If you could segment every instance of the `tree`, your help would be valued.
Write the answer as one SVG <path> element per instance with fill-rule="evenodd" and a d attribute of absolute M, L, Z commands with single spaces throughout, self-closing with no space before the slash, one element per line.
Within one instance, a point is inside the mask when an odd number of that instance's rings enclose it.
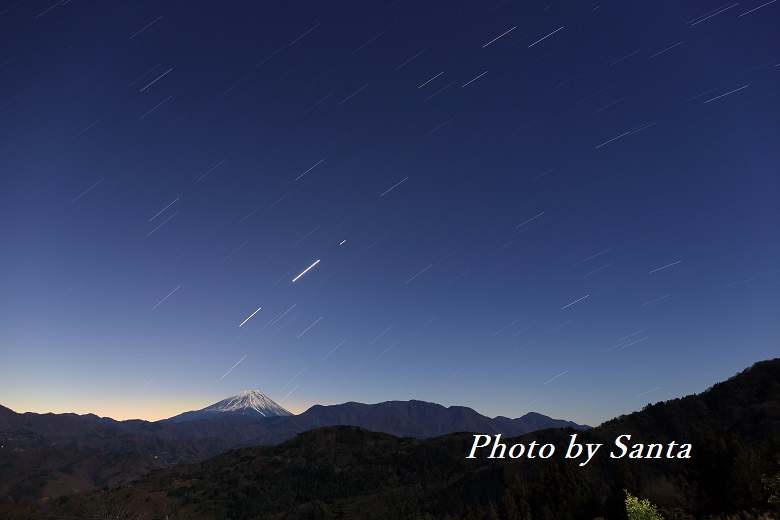
<path fill-rule="evenodd" d="M 484 518 L 487 520 L 500 520 L 499 516 L 496 510 L 494 503 L 490 501 L 485 509 Z"/>
<path fill-rule="evenodd" d="M 506 489 L 499 503 L 499 508 L 500 518 L 503 520 L 521 520 L 519 511 L 515 501 L 509 491 Z"/>
<path fill-rule="evenodd" d="M 774 506 L 778 509 L 780 509 L 780 472 L 779 472 L 773 476 L 765 476 L 761 479 L 765 489 L 769 496 L 768 499 L 768 503 Z"/>
<path fill-rule="evenodd" d="M 625 504 L 629 520 L 665 520 L 658 512 L 656 506 L 650 503 L 648 499 L 641 500 L 633 496 L 626 490 L 624 490 L 626 494 Z"/>
<path fill-rule="evenodd" d="M 342 501 L 337 501 L 332 507 L 333 514 L 336 519 L 348 519 L 348 514 L 347 509 L 345 503 Z"/>

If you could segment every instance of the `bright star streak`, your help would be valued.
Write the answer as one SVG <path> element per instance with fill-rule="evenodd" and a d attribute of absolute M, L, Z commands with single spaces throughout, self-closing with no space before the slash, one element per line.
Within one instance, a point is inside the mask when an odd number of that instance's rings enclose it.
<path fill-rule="evenodd" d="M 681 263 L 683 261 L 677 261 L 672 263 L 671 263 L 661 267 L 651 270 L 648 274 L 656 272 L 674 265 Z"/>
<path fill-rule="evenodd" d="M 343 344 L 346 340 L 347 339 L 343 340 L 335 347 L 329 352 L 321 359 L 321 363 L 326 358 L 333 352 Z"/>
<path fill-rule="evenodd" d="M 384 192 L 379 196 L 380 198 L 389 192 L 402 183 L 410 177 L 407 177 L 405 178 L 394 185 L 390 188 Z"/>
<path fill-rule="evenodd" d="M 462 369 L 458 370 L 458 371 L 448 378 L 443 382 L 442 382 L 440 386 L 442 386 L 448 382 L 464 370 Z"/>
<path fill-rule="evenodd" d="M 556 376 L 544 383 L 545 385 L 563 375 L 569 371 L 567 370 Z"/>
<path fill-rule="evenodd" d="M 432 264 L 428 266 L 408 280 L 406 281 L 406 285 L 428 269 L 434 265 Z"/>
<path fill-rule="evenodd" d="M 145 384 L 133 397 L 137 397 L 151 382 L 153 382 L 154 379 L 150 379 L 150 381 Z"/>
<path fill-rule="evenodd" d="M 70 202 L 72 203 L 76 201 L 87 193 L 105 180 L 105 178 L 103 178 L 94 185 L 77 197 Z"/>
<path fill-rule="evenodd" d="M 292 282 L 295 282 L 297 280 L 312 268 L 318 263 L 321 261 L 318 259 L 310 266 L 292 280 Z"/>
<path fill-rule="evenodd" d="M 225 377 L 241 362 L 248 356 L 246 355 L 244 355 L 240 360 L 223 375 L 220 379 L 221 381 Z"/>
<path fill-rule="evenodd" d="M 590 296 L 588 295 L 586 295 L 568 304 L 561 308 L 562 310 L 584 299 Z"/>
<path fill-rule="evenodd" d="M 147 222 L 151 222 L 153 220 L 180 199 L 181 198 L 177 198 L 160 211 Z"/>
<path fill-rule="evenodd" d="M 647 394 L 652 392 L 661 388 L 662 387 L 657 387 L 653 389 L 640 394 L 634 397 L 640 397 Z"/>
<path fill-rule="evenodd" d="M 176 212 L 156 227 L 150 232 L 146 235 L 149 236 L 152 234 L 170 220 L 178 214 L 178 212 Z"/>
<path fill-rule="evenodd" d="M 261 310 L 261 307 L 260 307 L 255 311 L 238 326 L 240 327 L 244 325 L 242 324 L 244 324 L 250 319 L 260 310 Z"/>
<path fill-rule="evenodd" d="M 161 304 L 177 290 L 182 286 L 180 285 L 172 291 L 168 295 L 155 305 L 152 309 L 152 311 L 158 307 Z"/>
<path fill-rule="evenodd" d="M 304 372 L 306 368 L 304 368 L 292 379 L 283 387 L 283 389 L 287 387 Z"/>
<path fill-rule="evenodd" d="M 720 98 L 748 87 L 750 85 L 746 85 L 744 86 L 726 93 L 710 99 L 704 102 L 705 104 Z"/>
<path fill-rule="evenodd" d="M 296 339 L 298 339 L 304 334 L 319 321 L 323 318 L 321 317 L 320 316 L 317 320 L 308 327 L 300 334 L 298 335 Z"/>
<path fill-rule="evenodd" d="M 540 39 L 533 43 L 528 46 L 528 48 L 532 47 L 533 46 L 552 35 L 564 28 L 564 26 L 560 27 L 562 28 L 557 29 L 549 34 Z"/>
<path fill-rule="evenodd" d="M 323 162 L 324 162 L 324 159 L 321 160 L 311 167 L 304 172 L 302 174 L 295 178 L 296 182 L 298 180 L 305 175 L 310 171 Z"/>
<path fill-rule="evenodd" d="M 517 28 L 517 26 L 515 26 L 500 35 L 482 46 L 482 48 L 484 48 L 496 41 L 510 32 Z"/>
<path fill-rule="evenodd" d="M 515 230 L 516 229 L 541 216 L 544 214 L 545 214 L 545 212 L 541 212 L 541 213 L 535 216 L 516 226 Z"/>
<path fill-rule="evenodd" d="M 280 404 L 293 392 L 301 385 L 296 385 L 286 396 L 279 401 Z"/>

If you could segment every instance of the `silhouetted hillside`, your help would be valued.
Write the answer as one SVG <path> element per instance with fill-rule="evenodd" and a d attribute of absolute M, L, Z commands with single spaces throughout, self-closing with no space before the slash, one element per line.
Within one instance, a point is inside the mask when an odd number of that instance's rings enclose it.
<path fill-rule="evenodd" d="M 639 413 L 634 413 L 614 419 L 603 424 L 602 428 L 611 430 L 615 428 L 640 432 L 644 430 L 661 431 L 671 436 L 701 435 L 710 432 L 736 435 L 749 444 L 755 444 L 780 435 L 780 358 L 755 364 L 727 380 L 716 384 L 703 393 L 649 405 Z"/>
<path fill-rule="evenodd" d="M 142 475 L 153 469 L 163 468 L 174 464 L 199 461 L 235 446 L 228 442 L 213 438 L 196 441 L 172 440 L 126 432 L 118 421 L 67 414 L 19 414 L 5 407 L 0 407 L 0 494 L 15 500 L 33 500 L 45 497 L 57 497 L 79 491 L 85 491 L 108 485 L 115 486 Z"/>

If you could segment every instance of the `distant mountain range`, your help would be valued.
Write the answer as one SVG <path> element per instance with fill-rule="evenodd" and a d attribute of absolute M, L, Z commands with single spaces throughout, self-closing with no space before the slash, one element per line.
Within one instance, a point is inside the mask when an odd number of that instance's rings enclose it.
<path fill-rule="evenodd" d="M 534 412 L 530 412 L 519 418 L 512 419 L 501 416 L 491 419 L 478 413 L 470 408 L 458 406 L 447 407 L 423 401 L 391 401 L 375 404 L 365 404 L 354 402 L 327 406 L 315 405 L 296 417 L 258 390 L 246 390 L 202 409 L 183 413 L 166 420 L 176 423 L 227 418 L 233 416 L 244 416 L 251 419 L 279 417 L 291 417 L 287 420 L 250 422 L 254 425 L 263 425 L 263 432 L 249 427 L 254 433 L 254 438 L 245 438 L 253 444 L 272 444 L 283 441 L 293 429 L 297 432 L 324 426 L 348 425 L 357 426 L 373 431 L 388 433 L 393 435 L 426 438 L 461 431 L 470 431 L 494 434 L 517 435 L 541 429 L 571 427 L 577 429 L 586 429 L 590 426 L 553 418 Z M 189 435 L 178 429 L 185 438 L 199 438 L 197 431 L 207 431 L 209 436 L 216 433 L 203 423 L 186 425 L 184 429 L 190 429 Z"/>
<path fill-rule="evenodd" d="M 509 436 L 519 435 L 540 429 L 570 427 L 583 430 L 591 427 L 565 420 L 555 419 L 533 412 L 512 420 L 501 416 L 492 419 L 482 415 L 468 407 L 456 406 L 445 407 L 434 403 L 412 400 L 410 401 L 390 401 L 371 405 L 353 402 L 329 406 L 315 405 L 293 419 L 289 419 L 290 423 L 302 426 L 307 430 L 325 426 L 347 425 L 360 427 L 372 431 L 387 433 L 397 436 L 406 436 L 418 438 L 428 438 L 456 432 L 476 432 Z"/>
<path fill-rule="evenodd" d="M 349 402 L 338 405 L 315 405 L 299 415 L 294 415 L 257 390 L 246 390 L 199 410 L 191 411 L 160 421 L 127 420 L 121 421 L 94 415 L 17 413 L 0 405 L 0 432 L 25 432 L 36 436 L 35 446 L 61 446 L 64 439 L 90 438 L 93 445 L 101 444 L 99 440 L 125 436 L 139 436 L 162 440 L 177 440 L 195 442 L 209 441 L 214 449 L 252 445 L 270 445 L 279 443 L 301 432 L 324 426 L 348 425 L 393 435 L 426 438 L 457 432 L 477 432 L 489 434 L 518 435 L 541 429 L 570 427 L 582 430 L 590 427 L 532 412 L 515 419 L 500 416 L 491 419 L 469 408 L 460 406 L 445 407 L 438 404 L 421 401 L 391 401 L 374 404 Z M 169 463 L 191 462 L 194 458 L 174 456 Z M 149 450 L 136 446 L 142 453 Z"/>
<path fill-rule="evenodd" d="M 191 440 L 197 440 L 215 437 L 226 439 L 239 445 L 274 445 L 301 432 L 324 426 L 350 425 L 403 437 L 427 438 L 462 431 L 509 435 L 518 435 L 541 429 L 569 427 L 586 430 L 589 426 L 553 418 L 533 412 L 515 419 L 500 416 L 492 419 L 482 415 L 470 408 L 459 406 L 448 407 L 423 401 L 391 401 L 374 404 L 351 402 L 330 406 L 315 405 L 299 415 L 293 415 L 258 390 L 246 390 L 203 409 L 184 413 L 156 423 L 124 422 L 134 433 Z"/>

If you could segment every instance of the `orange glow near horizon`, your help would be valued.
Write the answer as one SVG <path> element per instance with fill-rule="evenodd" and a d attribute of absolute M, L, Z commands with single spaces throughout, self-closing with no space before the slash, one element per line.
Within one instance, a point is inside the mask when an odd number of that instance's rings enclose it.
<path fill-rule="evenodd" d="M 119 421 L 139 419 L 151 422 L 166 419 L 184 412 L 204 408 L 214 403 L 193 399 L 183 401 L 171 400 L 159 401 L 155 403 L 148 402 L 144 403 L 134 402 L 130 403 L 104 402 L 81 403 L 77 405 L 70 405 L 66 403 L 58 403 L 53 406 L 51 404 L 42 406 L 38 403 L 28 403 L 22 402 L 5 404 L 3 405 L 18 413 L 30 412 L 40 414 L 52 413 L 56 414 L 75 413 L 80 415 L 93 414 L 102 417 L 108 417 Z M 311 406 L 306 404 L 286 399 L 282 406 L 293 414 L 300 414 Z"/>

